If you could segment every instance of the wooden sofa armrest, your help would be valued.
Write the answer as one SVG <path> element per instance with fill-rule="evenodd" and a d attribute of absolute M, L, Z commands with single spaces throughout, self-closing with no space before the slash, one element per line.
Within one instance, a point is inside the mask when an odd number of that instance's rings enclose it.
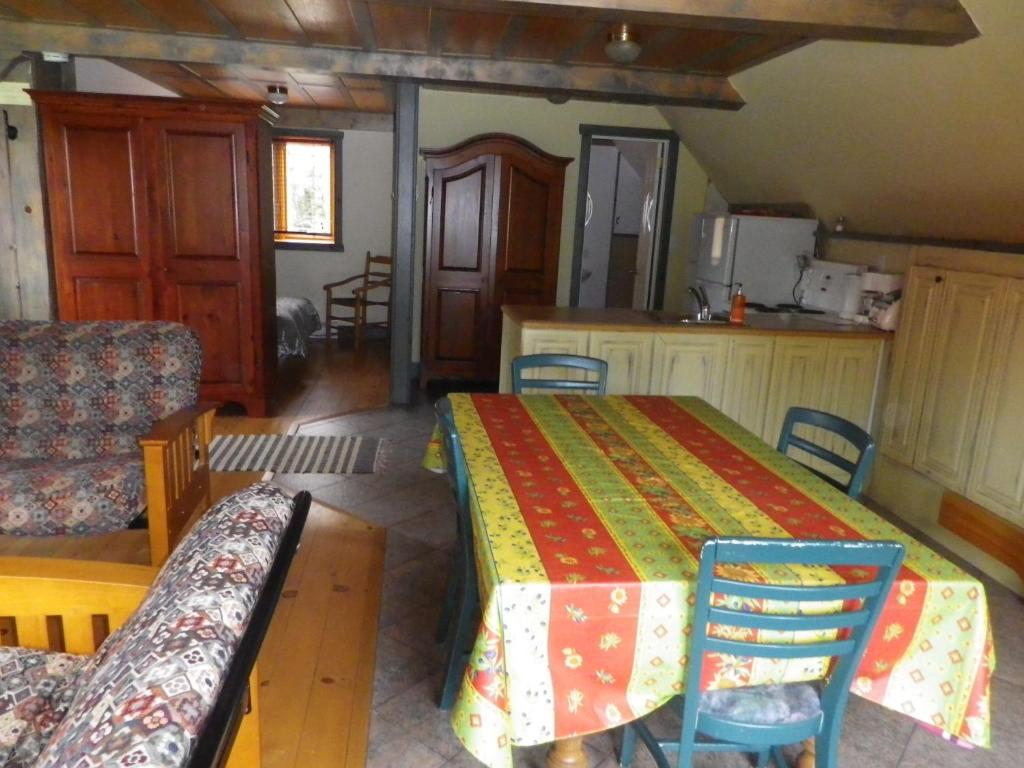
<path fill-rule="evenodd" d="M 180 410 L 155 423 L 148 434 L 139 440 L 143 455 L 147 500 L 147 510 L 151 564 L 160 566 L 183 535 L 197 511 L 205 511 L 210 505 L 209 445 L 212 438 L 212 425 L 216 405 L 207 403 L 200 403 L 192 407 Z"/>
<path fill-rule="evenodd" d="M 157 572 L 155 567 L 93 561 L 27 557 L 0 557 L 0 619 L 14 634 L 13 643 L 23 647 L 83 654 L 92 653 L 108 633 L 122 625 L 140 604 Z"/>

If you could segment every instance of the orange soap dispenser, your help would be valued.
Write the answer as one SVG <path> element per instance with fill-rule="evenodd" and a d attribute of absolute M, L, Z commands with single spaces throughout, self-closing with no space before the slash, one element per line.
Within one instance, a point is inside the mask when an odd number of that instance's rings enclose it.
<path fill-rule="evenodd" d="M 729 320 L 731 324 L 742 325 L 745 319 L 746 301 L 746 297 L 743 293 L 742 288 L 742 284 L 736 283 L 736 291 L 732 299 Z"/>

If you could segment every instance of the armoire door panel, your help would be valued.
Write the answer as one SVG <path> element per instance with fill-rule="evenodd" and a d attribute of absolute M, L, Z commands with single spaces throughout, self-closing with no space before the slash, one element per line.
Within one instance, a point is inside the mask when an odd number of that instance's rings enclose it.
<path fill-rule="evenodd" d="M 135 137 L 132 126 L 115 126 L 111 127 L 68 125 L 63 130 L 71 244 L 71 253 L 76 256 L 98 255 L 136 257 L 139 238 L 137 233 L 136 196 L 144 193 L 137 186 L 133 177 L 133 165 L 137 151 L 133 144 Z"/>
<path fill-rule="evenodd" d="M 472 364 L 476 357 L 479 319 L 480 292 L 475 290 L 442 289 L 437 292 L 436 303 L 437 308 L 434 335 L 436 342 L 435 356 L 442 361 Z"/>
<path fill-rule="evenodd" d="M 222 133 L 188 132 L 170 129 L 164 135 L 170 204 L 171 256 L 175 258 L 239 260 L 238 232 L 239 186 L 236 181 L 235 163 L 239 150 L 236 132 Z"/>
<path fill-rule="evenodd" d="M 439 223 L 441 229 L 440 246 L 437 262 L 437 271 L 461 271 L 478 272 L 483 268 L 487 255 L 484 250 L 489 241 L 484 230 L 485 218 L 482 214 L 486 206 L 488 180 L 488 164 L 475 166 L 465 173 L 450 177 L 440 177 L 435 193 L 440 195 L 441 218 Z"/>
<path fill-rule="evenodd" d="M 118 278 L 81 276 L 73 278 L 75 301 L 79 314 L 91 320 L 141 320 L 150 316 L 146 311 L 144 296 L 147 288 L 142 281 L 131 278 Z"/>
<path fill-rule="evenodd" d="M 545 264 L 545 243 L 548 206 L 551 184 L 547 181 L 533 178 L 517 166 L 512 166 L 509 170 L 505 199 L 508 212 L 505 230 L 505 247 L 502 271 L 506 273 L 533 274 L 543 279 Z"/>
<path fill-rule="evenodd" d="M 178 316 L 174 318 L 195 330 L 199 337 L 203 350 L 202 380 L 204 384 L 220 385 L 227 384 L 237 385 L 247 383 L 245 359 L 251 356 L 252 345 L 243 337 L 242 330 L 248 325 L 245 321 L 245 310 L 238 284 L 191 284 L 182 282 L 176 285 Z"/>
<path fill-rule="evenodd" d="M 142 121 L 130 115 L 82 113 L 40 108 L 48 199 L 50 234 L 59 320 L 78 321 L 130 318 L 151 319 L 155 317 L 155 290 L 150 284 L 152 240 L 149 233 Z M 102 279 L 107 278 L 117 298 L 100 297 Z M 129 304 L 121 309 L 116 305 L 130 293 Z M 141 295 L 125 287 L 129 285 L 143 286 Z"/>

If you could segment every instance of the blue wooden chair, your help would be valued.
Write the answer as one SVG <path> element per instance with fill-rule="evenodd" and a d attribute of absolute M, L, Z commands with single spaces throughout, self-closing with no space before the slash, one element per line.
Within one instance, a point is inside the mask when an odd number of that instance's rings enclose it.
<path fill-rule="evenodd" d="M 806 452 L 834 466 L 850 476 L 846 484 L 827 474 L 800 462 L 805 467 L 854 499 L 859 499 L 868 473 L 874 461 L 875 443 L 872 437 L 857 425 L 843 418 L 824 412 L 801 407 L 791 407 L 787 412 L 778 443 L 778 450 L 785 454 L 791 446 Z M 838 435 L 854 446 L 858 452 L 857 461 L 852 461 L 832 451 L 794 433 L 794 426 L 802 424 L 823 429 Z"/>
<path fill-rule="evenodd" d="M 448 641 L 443 682 L 439 698 L 439 706 L 443 711 L 451 708 L 461 683 L 463 672 L 468 662 L 478 624 L 479 598 L 470 513 L 466 463 L 459 436 L 456 430 L 450 400 L 441 397 L 435 404 L 435 413 L 441 433 L 445 467 L 454 493 L 456 504 L 456 545 L 437 631 L 437 642 Z"/>
<path fill-rule="evenodd" d="M 608 363 L 603 360 L 584 356 L 565 354 L 534 354 L 515 357 L 512 362 L 513 384 L 513 393 L 522 394 L 524 388 L 548 390 L 565 390 L 604 395 L 606 390 Z M 585 378 L 581 380 L 543 378 L 524 378 L 522 374 L 525 370 L 544 367 L 561 367 L 583 371 L 587 374 L 596 374 L 596 378 Z"/>
<path fill-rule="evenodd" d="M 678 752 L 674 766 L 689 768 L 696 752 L 723 751 L 755 753 L 762 768 L 773 758 L 778 766 L 785 766 L 781 746 L 816 738 L 816 768 L 830 768 L 836 765 L 837 748 L 850 685 L 903 558 L 904 546 L 889 542 L 723 538 L 708 541 L 702 548 L 684 694 L 668 702 L 682 718 L 680 731 L 670 740 L 657 739 L 643 719 L 625 726 L 619 764 L 628 768 L 634 756 L 637 736 L 649 748 L 659 768 L 672 768 L 664 752 Z M 701 692 L 700 683 L 706 654 L 783 659 L 833 658 L 827 678 L 818 684 L 796 683 L 738 688 Z M 786 565 L 856 566 L 870 569 L 871 580 L 849 584 L 804 586 L 778 583 L 757 583 L 716 575 L 717 564 L 762 565 L 780 573 L 794 574 Z M 712 631 L 713 626 L 789 632 L 837 630 L 836 640 L 781 643 L 776 640 L 741 639 L 737 631 Z M 753 600 L 836 602 L 839 613 L 798 614 L 760 613 L 748 609 Z"/>

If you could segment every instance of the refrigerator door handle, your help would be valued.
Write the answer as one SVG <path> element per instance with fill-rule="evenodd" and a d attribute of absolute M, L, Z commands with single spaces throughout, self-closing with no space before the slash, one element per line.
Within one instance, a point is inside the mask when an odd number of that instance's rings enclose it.
<path fill-rule="evenodd" d="M 584 228 L 589 224 L 594 212 L 594 205 L 592 197 L 588 189 L 586 196 L 585 215 Z"/>

